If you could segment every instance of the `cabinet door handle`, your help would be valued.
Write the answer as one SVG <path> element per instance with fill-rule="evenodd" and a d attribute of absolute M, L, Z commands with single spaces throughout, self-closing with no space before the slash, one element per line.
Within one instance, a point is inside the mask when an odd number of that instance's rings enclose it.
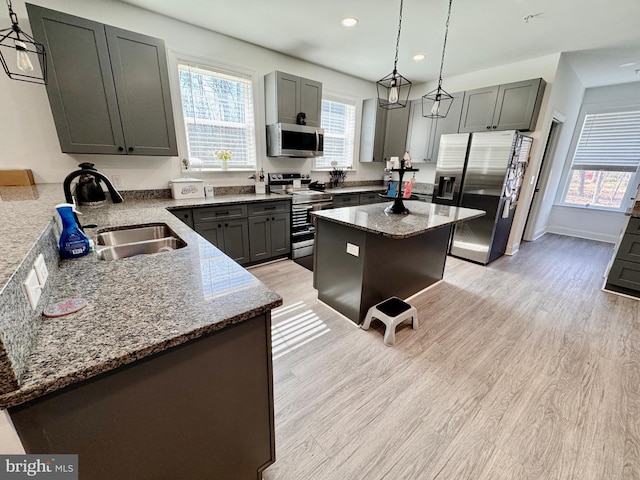
<path fill-rule="evenodd" d="M 269 221 L 269 218 L 267 216 L 266 221 Z"/>
<path fill-rule="evenodd" d="M 275 221 L 275 217 L 272 217 L 271 220 L 274 221 Z"/>
<path fill-rule="evenodd" d="M 498 127 L 494 125 L 492 128 L 495 129 Z"/>
<path fill-rule="evenodd" d="M 225 223 L 225 227 L 228 227 L 228 223 Z"/>
<path fill-rule="evenodd" d="M 491 126 L 488 126 L 485 128 L 490 129 L 491 129 Z"/>
<path fill-rule="evenodd" d="M 218 224 L 218 228 L 221 228 L 222 226 L 222 224 Z"/>
<path fill-rule="evenodd" d="M 134 148 L 133 147 L 129 147 L 128 150 L 129 152 L 133 152 Z"/>
<path fill-rule="evenodd" d="M 120 147 L 119 145 L 118 150 L 120 152 L 124 151 L 124 149 L 121 145 Z"/>

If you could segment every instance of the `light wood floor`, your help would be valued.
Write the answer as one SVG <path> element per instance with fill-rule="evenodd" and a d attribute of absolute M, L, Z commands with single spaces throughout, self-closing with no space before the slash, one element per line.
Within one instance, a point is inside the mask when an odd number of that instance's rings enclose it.
<path fill-rule="evenodd" d="M 500 258 L 486 268 L 449 257 L 443 281 L 411 301 L 419 310 L 420 328 L 414 331 L 408 325 L 399 327 L 395 347 L 383 346 L 381 327 L 364 332 L 317 301 L 311 273 L 288 260 L 250 270 L 284 297 L 284 305 L 274 312 L 274 366 L 277 460 L 264 474 L 265 480 L 402 480 L 425 479 L 454 480 L 577 479 L 581 480 L 640 479 L 640 302 L 600 291 L 602 276 L 613 250 L 613 245 L 548 234 L 536 242 L 523 244 L 517 256 Z"/>

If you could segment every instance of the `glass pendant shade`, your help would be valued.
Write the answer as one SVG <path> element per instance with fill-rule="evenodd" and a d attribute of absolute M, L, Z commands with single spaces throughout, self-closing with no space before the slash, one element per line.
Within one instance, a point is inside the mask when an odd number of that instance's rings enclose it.
<path fill-rule="evenodd" d="M 16 15 L 12 10 L 11 2 L 8 0 L 9 14 L 12 26 L 6 29 L 0 30 L 0 63 L 9 78 L 16 80 L 40 84 L 46 84 L 47 80 L 46 63 L 46 53 L 43 45 L 35 41 L 35 39 L 21 30 Z M 39 66 L 35 68 L 34 64 Z"/>
<path fill-rule="evenodd" d="M 17 53 L 17 57 L 16 61 L 18 69 L 26 73 L 35 70 L 26 50 L 26 46 L 23 42 L 15 41 L 15 48 Z"/>

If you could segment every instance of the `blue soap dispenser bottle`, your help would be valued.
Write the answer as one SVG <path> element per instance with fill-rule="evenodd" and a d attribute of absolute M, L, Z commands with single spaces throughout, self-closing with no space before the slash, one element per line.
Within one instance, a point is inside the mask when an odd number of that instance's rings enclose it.
<path fill-rule="evenodd" d="M 55 207 L 62 221 L 62 231 L 60 236 L 59 245 L 60 253 L 62 258 L 77 258 L 86 255 L 90 252 L 90 246 L 89 239 L 81 229 L 76 219 L 75 213 L 77 213 L 73 204 L 67 203 L 63 203 Z"/>

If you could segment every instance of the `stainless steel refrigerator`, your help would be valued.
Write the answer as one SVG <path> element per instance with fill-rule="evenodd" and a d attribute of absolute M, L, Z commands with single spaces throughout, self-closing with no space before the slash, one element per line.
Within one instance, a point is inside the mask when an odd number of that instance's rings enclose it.
<path fill-rule="evenodd" d="M 512 224 L 518 197 L 532 142 L 531 138 L 513 130 L 509 131 L 469 133 L 442 135 L 438 155 L 434 190 L 432 201 L 436 203 L 484 210 L 487 215 L 458 224 L 453 233 L 450 249 L 452 255 L 485 265 L 504 254 Z"/>

